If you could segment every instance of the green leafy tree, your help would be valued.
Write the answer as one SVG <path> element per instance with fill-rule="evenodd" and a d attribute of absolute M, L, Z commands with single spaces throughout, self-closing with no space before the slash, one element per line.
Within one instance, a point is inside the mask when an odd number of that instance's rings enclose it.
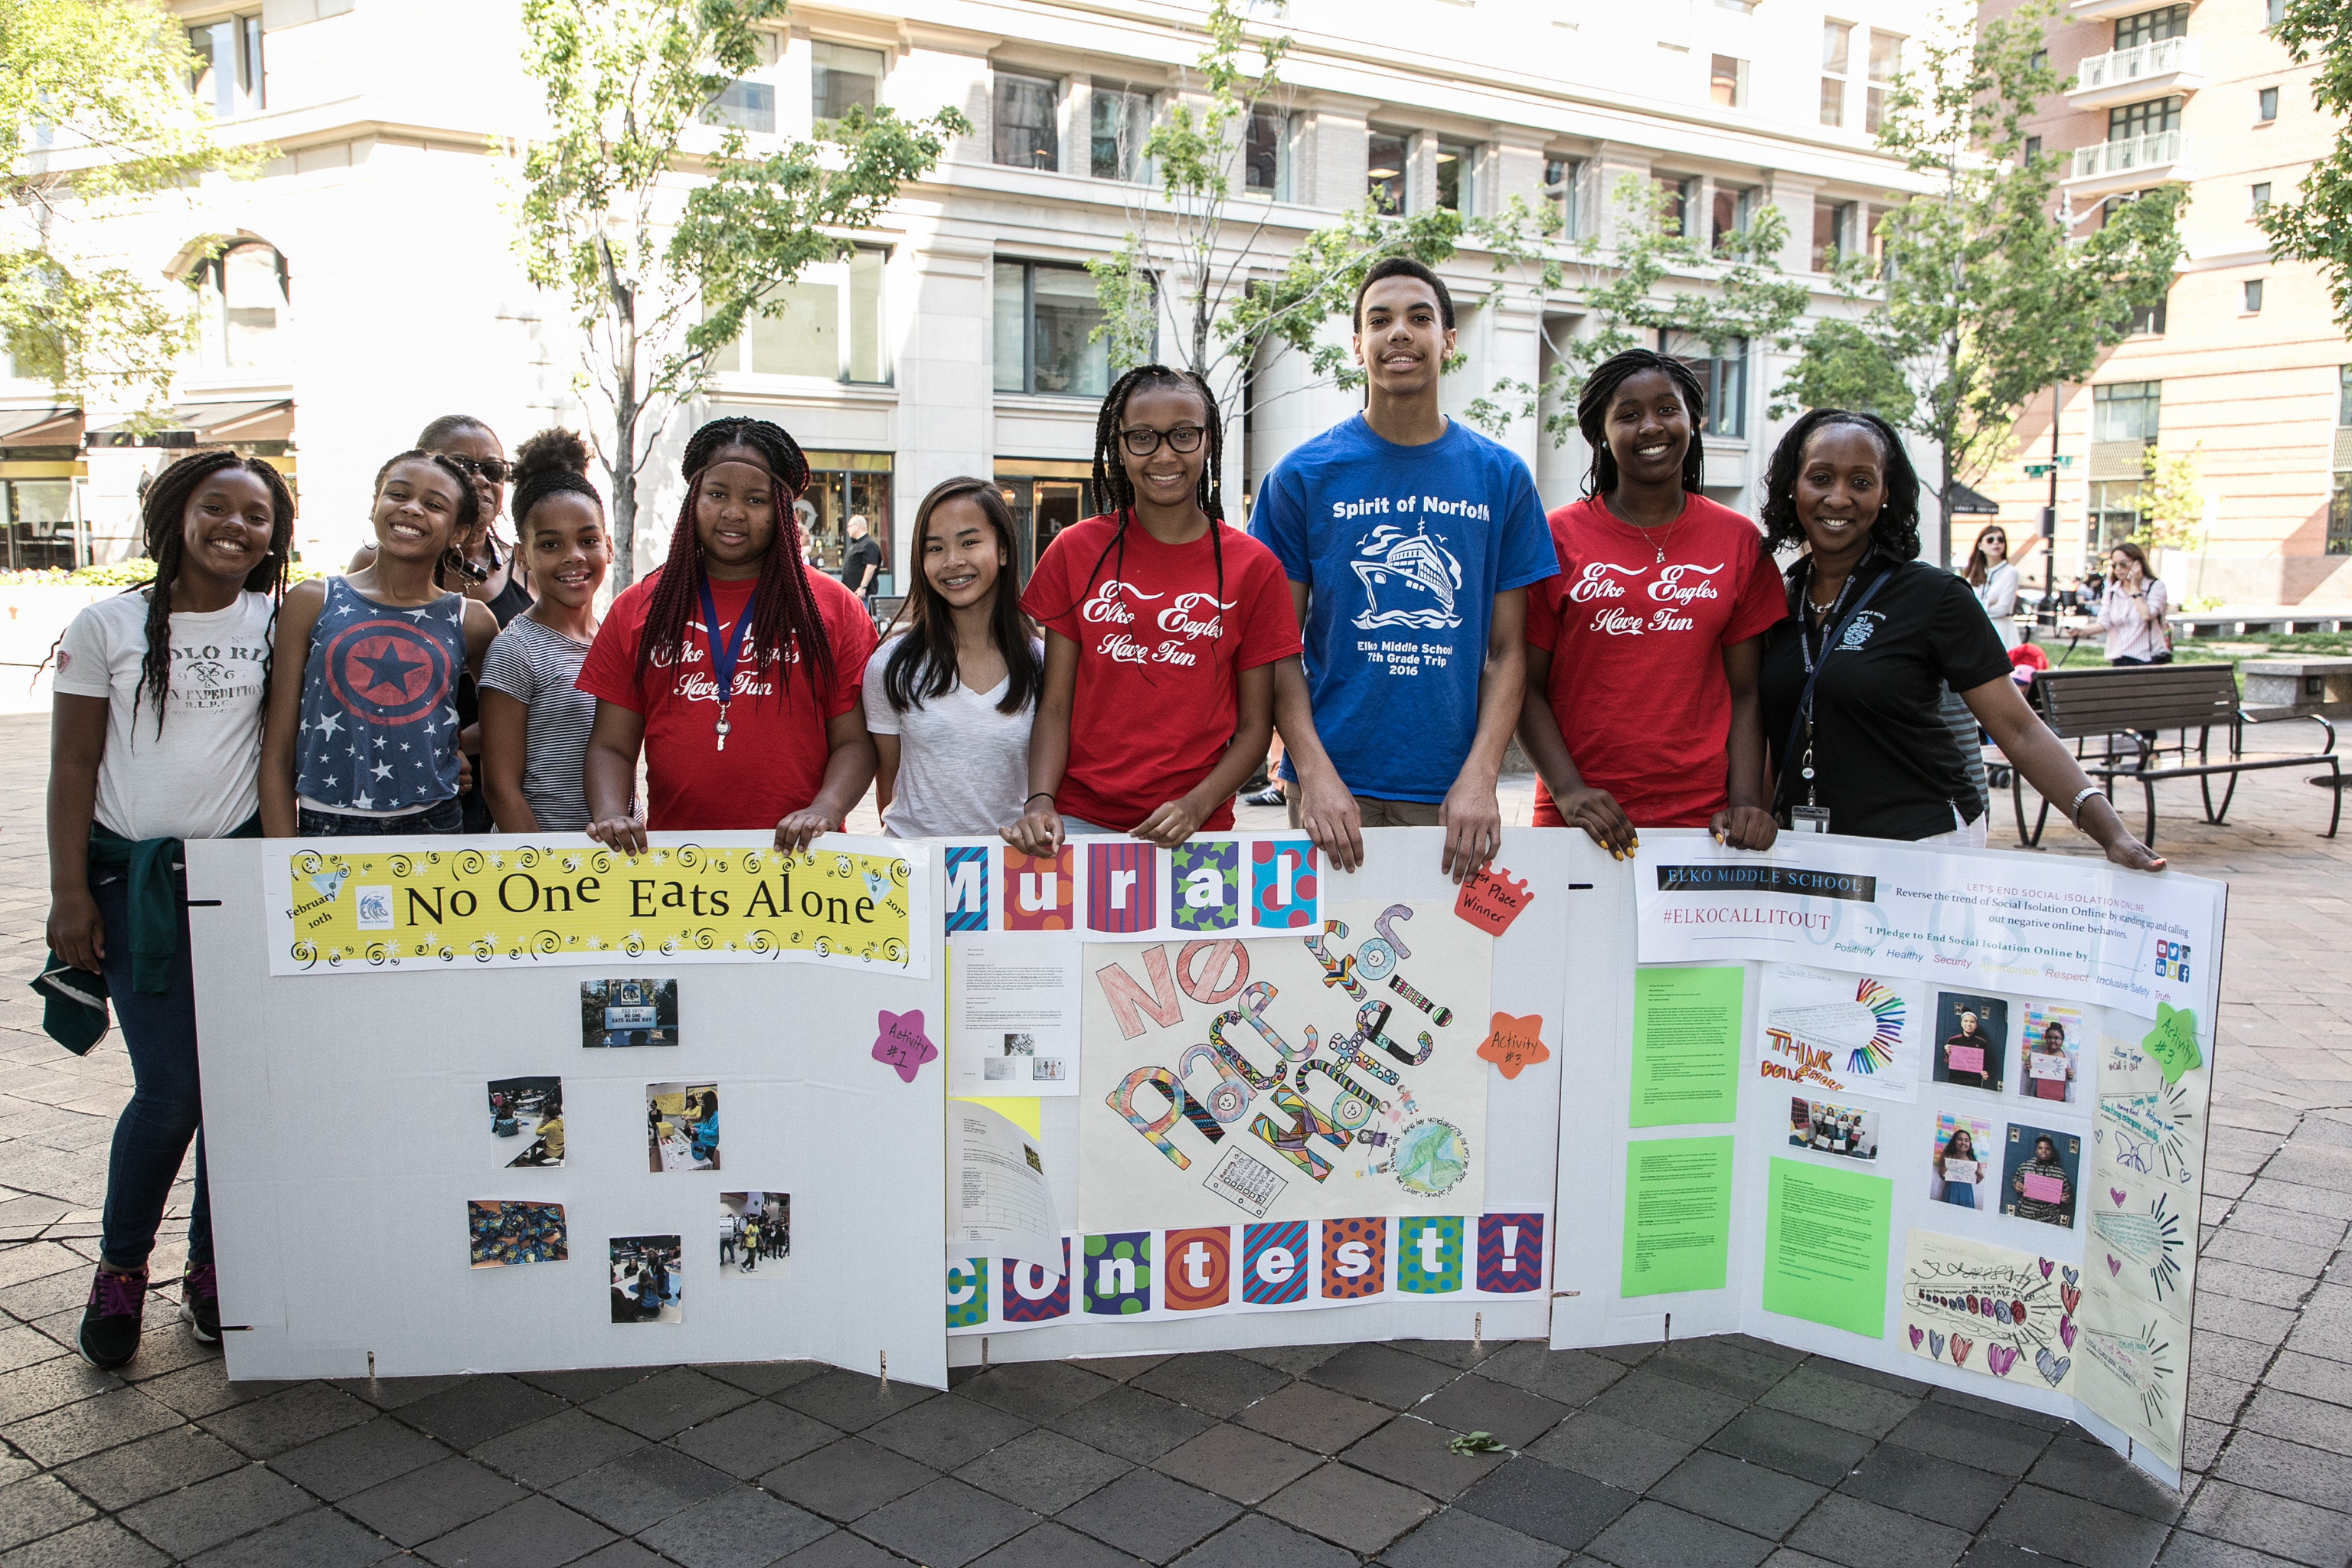
<path fill-rule="evenodd" d="M 1927 185 L 1882 216 L 1883 265 L 1874 278 L 1861 256 L 1843 259 L 1833 278 L 1847 310 L 1808 333 L 1799 362 L 1776 391 L 1776 416 L 1796 406 L 1870 407 L 1937 450 L 1936 561 L 1948 563 L 1953 492 L 2010 452 L 2015 415 L 2027 400 L 2054 384 L 2084 380 L 2103 353 L 2127 335 L 2135 310 L 2162 301 L 2181 253 L 2178 221 L 2184 193 L 2169 186 L 2109 204 L 2097 230 L 2077 238 L 2078 219 L 2057 203 L 2058 154 L 2027 151 L 2024 126 L 2042 99 L 2064 88 L 2043 54 L 2043 25 L 2056 6 L 2039 0 L 1999 20 L 1937 30 L 1922 43 L 1922 65 L 1899 76 L 1889 94 L 1879 142 Z"/>
<path fill-rule="evenodd" d="M 2270 203 L 2256 215 L 2256 221 L 2271 239 L 2274 259 L 2316 262 L 2328 284 L 2338 326 L 2352 331 L 2352 125 L 2346 122 L 2352 114 L 2352 6 L 2344 0 L 2288 0 L 2282 20 L 2269 29 L 2298 66 L 2320 62 L 2312 86 L 2315 106 L 2338 121 L 2334 146 L 2307 170 L 2294 201 Z"/>
<path fill-rule="evenodd" d="M 713 355 L 739 340 L 752 311 L 776 315 L 787 306 L 778 290 L 807 266 L 848 255 L 854 232 L 872 226 L 904 183 L 925 174 L 970 121 L 951 109 L 912 121 L 887 109 L 854 109 L 805 141 L 784 138 L 756 154 L 741 128 L 709 123 L 718 95 L 759 63 L 763 28 L 784 16 L 785 0 L 524 0 L 525 67 L 544 88 L 551 132 L 525 152 L 517 237 L 531 280 L 567 300 L 582 349 L 575 387 L 592 404 L 591 436 L 610 480 L 616 587 L 632 580 L 639 476 L 667 417 L 700 387 Z"/>
<path fill-rule="evenodd" d="M 1498 381 L 1494 398 L 1480 398 L 1465 410 L 1468 418 L 1496 435 L 1516 417 L 1536 418 L 1547 400 L 1552 411 L 1541 416 L 1545 434 L 1558 446 L 1577 431 L 1575 406 L 1590 371 L 1608 357 L 1637 345 L 1683 355 L 1703 344 L 1706 357 L 1720 357 L 1736 340 L 1780 344 L 1811 300 L 1807 284 L 1781 274 L 1775 258 L 1788 239 L 1786 218 L 1776 206 L 1762 207 L 1742 231 L 1726 236 L 1712 250 L 1682 230 L 1678 198 L 1649 181 L 1628 175 L 1610 194 L 1619 219 L 1614 245 L 1587 236 L 1577 243 L 1572 265 L 1542 264 L 1540 286 L 1549 292 L 1569 285 L 1586 303 L 1590 330 L 1563 339 L 1544 329 L 1553 364 L 1540 382 Z M 1509 247 L 1515 237 L 1505 237 L 1506 255 L 1520 259 Z"/>
<path fill-rule="evenodd" d="M 221 147 L 188 86 L 197 61 L 179 24 L 149 0 L 0 0 L 0 167 L 5 168 L 6 216 L 0 232 L 0 335 L 20 375 L 48 379 L 62 395 L 159 404 L 169 391 L 175 362 L 194 340 L 194 301 L 128 268 L 92 260 L 81 240 L 98 222 L 187 194 L 206 173 L 253 175 L 269 150 Z"/>
<path fill-rule="evenodd" d="M 2188 453 L 2164 453 L 2154 445 L 2143 450 L 2144 479 L 2139 524 L 2129 536 L 2145 549 L 2188 551 L 2198 546 L 2203 536 L 2204 500 L 2200 468 L 2201 440 Z"/>

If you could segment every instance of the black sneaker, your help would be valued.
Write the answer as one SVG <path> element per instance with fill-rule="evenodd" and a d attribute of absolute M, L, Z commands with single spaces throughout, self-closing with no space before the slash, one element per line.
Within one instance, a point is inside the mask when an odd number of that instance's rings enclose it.
<path fill-rule="evenodd" d="M 1277 806 L 1286 804 L 1286 797 L 1282 784 L 1273 784 L 1255 793 L 1246 794 L 1243 796 L 1244 804 L 1259 806 Z"/>
<path fill-rule="evenodd" d="M 131 1362 L 139 1347 L 147 1277 L 145 1273 L 127 1274 L 99 1268 L 77 1337 L 77 1350 L 91 1366 L 110 1372 Z"/>
<path fill-rule="evenodd" d="M 221 1335 L 215 1268 L 212 1263 L 192 1267 L 184 1279 L 180 1317 L 192 1325 L 194 1338 L 206 1344 L 217 1342 Z"/>

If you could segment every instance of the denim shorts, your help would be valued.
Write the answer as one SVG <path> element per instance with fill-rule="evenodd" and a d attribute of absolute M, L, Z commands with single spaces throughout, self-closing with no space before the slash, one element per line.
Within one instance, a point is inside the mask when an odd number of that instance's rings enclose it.
<path fill-rule="evenodd" d="M 464 810 L 458 799 L 452 797 L 418 811 L 386 816 L 320 811 L 308 806 L 298 806 L 298 836 L 303 838 L 385 837 L 427 835 L 459 835 L 465 831 Z"/>

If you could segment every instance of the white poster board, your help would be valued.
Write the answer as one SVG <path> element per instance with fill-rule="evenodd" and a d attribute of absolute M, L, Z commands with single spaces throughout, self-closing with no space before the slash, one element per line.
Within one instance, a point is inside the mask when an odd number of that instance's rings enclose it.
<path fill-rule="evenodd" d="M 1440 870 L 1440 829 L 1370 831 L 1365 866 L 1353 875 L 1330 872 L 1298 834 L 1201 836 L 1171 854 L 1126 838 L 1078 839 L 1049 864 L 980 841 L 941 844 L 951 1011 L 949 1090 L 998 1109 L 1034 1133 L 1069 1250 L 1066 1273 L 1013 1258 L 950 1258 L 945 1298 L 954 1364 L 1389 1338 L 1538 1338 L 1549 1324 L 1555 1148 L 1563 1076 L 1580 1079 L 1611 1039 L 1618 977 L 1633 956 L 1616 865 L 1578 834 L 1509 832 L 1494 882 L 1468 898 Z M 956 974 L 978 954 L 992 969 L 989 985 L 964 988 Z M 1023 1068 L 1072 1058 L 1043 1077 Z"/>
<path fill-rule="evenodd" d="M 1737 1331 L 2078 1421 L 2167 1483 L 2178 1486 L 2226 886 L 2177 872 L 2140 875 L 2090 859 L 1786 835 L 1764 856 L 1725 850 L 1702 833 L 1651 831 L 1623 896 L 1621 917 L 1638 925 L 1642 968 L 1621 975 L 1618 1045 L 1590 1092 L 1622 1133 L 1559 1142 L 1559 1191 L 1592 1193 L 1594 1229 L 1563 1251 L 1551 1342 L 1562 1348 Z M 1718 983 L 1738 1026 L 1727 1050 L 1737 1094 L 1645 1118 L 1639 1108 L 1669 1068 L 1687 1079 L 1717 1017 L 1697 1005 Z"/>
<path fill-rule="evenodd" d="M 189 844 L 189 875 L 213 1212 L 232 1377 L 288 1379 L 803 1358 L 940 1387 L 947 1370 L 934 1293 L 944 1234 L 943 990 L 936 968 L 935 858 L 923 845 L 828 836 L 793 870 L 804 881 L 818 868 L 859 885 L 878 863 L 876 907 L 895 906 L 902 953 L 864 961 L 731 936 L 586 947 L 598 928 L 535 911 L 553 944 L 474 936 L 337 965 L 285 963 L 292 888 L 334 883 L 339 902 L 388 880 L 394 858 L 501 856 L 506 868 L 602 855 L 584 840 L 219 840 Z M 654 857 L 617 870 L 658 881 L 710 921 L 717 897 L 691 875 L 697 858 L 758 853 L 765 836 L 653 836 Z M 559 1084 L 562 1164 L 546 1163 L 549 1079 Z M 563 1260 L 549 1260 L 557 1242 L 545 1205 L 562 1205 Z M 677 1237 L 676 1257 L 635 1238 Z"/>

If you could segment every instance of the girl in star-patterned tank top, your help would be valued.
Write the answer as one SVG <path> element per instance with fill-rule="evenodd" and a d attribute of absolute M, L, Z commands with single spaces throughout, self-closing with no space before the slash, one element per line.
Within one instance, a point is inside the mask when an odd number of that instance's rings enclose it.
<path fill-rule="evenodd" d="M 465 475 L 442 458 L 420 451 L 401 454 L 379 471 L 373 511 L 378 549 L 373 564 L 347 576 L 303 584 L 289 592 L 277 625 L 274 668 L 303 673 L 272 687 L 265 729 L 260 787 L 264 831 L 273 837 L 337 837 L 462 832 L 462 768 L 454 692 L 460 672 L 476 672 L 498 626 L 487 607 L 443 586 L 454 557 L 452 540 L 468 535 L 478 498 Z"/>

